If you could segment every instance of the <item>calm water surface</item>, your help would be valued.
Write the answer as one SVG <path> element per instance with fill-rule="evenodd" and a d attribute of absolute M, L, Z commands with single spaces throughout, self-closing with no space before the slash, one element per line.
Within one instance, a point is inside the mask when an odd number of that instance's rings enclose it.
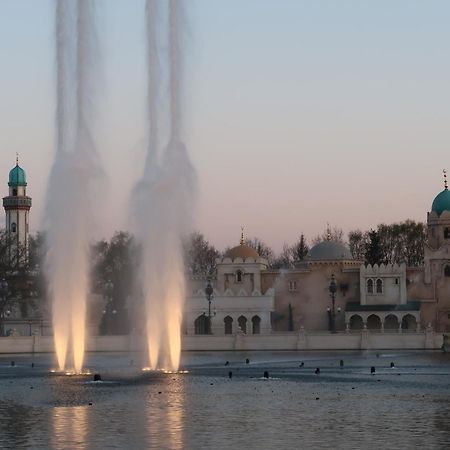
<path fill-rule="evenodd" d="M 103 382 L 93 383 L 90 377 L 69 377 L 48 373 L 54 362 L 50 356 L 0 356 L 0 448 L 23 449 L 355 449 L 450 449 L 450 356 L 436 352 L 424 353 L 409 352 L 369 353 L 241 352 L 236 353 L 188 353 L 183 356 L 183 364 L 191 372 L 186 375 L 153 374 L 141 372 L 137 357 L 123 354 L 97 354 L 88 356 L 87 366 L 102 374 Z M 270 380 L 262 379 L 264 370 L 270 371 Z M 376 367 L 376 374 L 370 375 L 371 365 Z M 315 375 L 315 367 L 320 367 L 322 373 Z M 339 367 L 339 359 L 344 359 L 344 368 Z M 16 367 L 10 367 L 10 360 L 15 360 Z M 391 361 L 395 363 L 395 369 L 389 368 Z M 230 370 L 233 374 L 232 380 L 227 376 Z"/>

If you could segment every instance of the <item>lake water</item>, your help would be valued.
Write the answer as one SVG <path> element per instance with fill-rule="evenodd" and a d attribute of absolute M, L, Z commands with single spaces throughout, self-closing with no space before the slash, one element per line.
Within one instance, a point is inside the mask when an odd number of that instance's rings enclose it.
<path fill-rule="evenodd" d="M 137 355 L 115 354 L 93 354 L 88 356 L 86 366 L 102 375 L 102 382 L 92 383 L 92 377 L 65 376 L 49 373 L 54 361 L 50 355 L 30 356 L 9 355 L 0 357 L 0 448 L 23 449 L 269 449 L 450 449 L 450 356 L 435 352 L 333 352 L 238 352 L 234 353 L 187 353 L 183 355 L 183 366 L 189 370 L 189 374 L 177 375 L 141 372 Z M 269 372 L 270 379 L 262 378 L 265 370 Z M 370 374 L 371 365 L 376 368 L 375 375 Z M 339 359 L 344 359 L 344 367 L 340 368 Z M 321 374 L 313 373 L 318 366 Z"/>

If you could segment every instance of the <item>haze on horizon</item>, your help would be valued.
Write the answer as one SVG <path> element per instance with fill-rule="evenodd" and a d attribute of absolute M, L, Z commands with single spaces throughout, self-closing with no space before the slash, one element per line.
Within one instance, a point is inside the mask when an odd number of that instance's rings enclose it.
<path fill-rule="evenodd" d="M 189 37 L 185 108 L 187 145 L 199 177 L 199 202 L 196 227 L 219 249 L 238 242 L 241 224 L 245 226 L 247 235 L 259 237 L 278 251 L 285 242 L 294 242 L 302 231 L 310 239 L 329 224 L 348 230 L 408 219 L 424 221 L 434 196 L 443 189 L 442 168 L 449 166 L 450 72 L 450 2 L 409 0 L 368 2 L 357 0 L 335 1 L 254 0 L 191 0 L 187 1 L 191 33 Z M 45 190 L 54 148 L 55 98 L 52 0 L 2 0 L 0 7 L 0 170 L 3 196 L 7 194 L 7 176 L 18 152 L 27 176 L 33 203 L 30 219 L 32 232 L 41 228 Z M 128 203 L 131 188 L 141 174 L 145 155 L 145 25 L 143 0 L 99 0 L 102 85 L 97 141 L 108 178 L 108 186 L 96 199 L 104 214 L 98 228 L 98 236 L 109 236 L 116 230 L 129 228 Z"/>

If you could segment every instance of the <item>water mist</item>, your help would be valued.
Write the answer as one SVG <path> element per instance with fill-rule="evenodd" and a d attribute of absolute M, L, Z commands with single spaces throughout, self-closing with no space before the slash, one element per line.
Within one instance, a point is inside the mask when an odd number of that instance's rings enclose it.
<path fill-rule="evenodd" d="M 149 360 L 150 367 L 177 370 L 179 366 L 181 347 L 181 326 L 185 292 L 185 275 L 182 248 L 182 238 L 190 231 L 196 179 L 186 148 L 181 139 L 182 119 L 181 97 L 182 61 L 180 30 L 182 24 L 179 0 L 163 1 L 147 0 L 148 88 L 148 142 L 147 157 L 143 175 L 133 191 L 132 199 L 135 234 L 142 247 L 142 258 L 139 270 L 139 282 L 145 305 Z M 165 146 L 161 145 L 161 130 L 168 124 L 168 142 Z M 165 78 L 169 86 L 169 95 L 163 95 Z M 169 50 L 168 54 L 163 51 L 166 45 Z M 165 22 L 160 17 L 168 18 Z"/>
<path fill-rule="evenodd" d="M 57 73 L 56 150 L 48 184 L 46 203 L 46 237 L 48 250 L 45 265 L 46 276 L 51 297 L 55 347 L 60 370 L 66 369 L 68 352 L 72 349 L 74 370 L 79 373 L 82 369 L 84 353 L 86 323 L 86 302 L 88 293 L 89 263 L 88 258 L 89 244 L 93 227 L 91 206 L 94 184 L 100 173 L 98 159 L 92 137 L 93 110 L 92 105 L 95 77 L 93 72 L 96 40 L 92 0 L 56 1 L 56 67 Z"/>

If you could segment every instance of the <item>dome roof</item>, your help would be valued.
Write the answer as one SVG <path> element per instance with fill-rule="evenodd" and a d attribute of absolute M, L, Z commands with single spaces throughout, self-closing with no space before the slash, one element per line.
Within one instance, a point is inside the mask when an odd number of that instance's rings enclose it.
<path fill-rule="evenodd" d="M 11 186 L 25 186 L 27 185 L 26 180 L 26 175 L 24 170 L 17 164 L 9 173 L 9 181 L 8 185 Z"/>
<path fill-rule="evenodd" d="M 345 245 L 338 242 L 330 240 L 326 240 L 315 245 L 311 248 L 307 256 L 309 260 L 317 261 L 326 260 L 352 260 L 353 258 L 349 249 Z"/>
<path fill-rule="evenodd" d="M 433 202 L 432 207 L 432 211 L 436 212 L 439 216 L 440 215 L 445 211 L 450 211 L 450 191 L 446 188 L 436 196 Z"/>
<path fill-rule="evenodd" d="M 257 251 L 253 248 L 245 244 L 241 244 L 231 249 L 226 253 L 225 257 L 228 257 L 232 259 L 238 258 L 242 258 L 244 260 L 247 258 L 251 258 L 258 259 L 260 256 Z"/>

